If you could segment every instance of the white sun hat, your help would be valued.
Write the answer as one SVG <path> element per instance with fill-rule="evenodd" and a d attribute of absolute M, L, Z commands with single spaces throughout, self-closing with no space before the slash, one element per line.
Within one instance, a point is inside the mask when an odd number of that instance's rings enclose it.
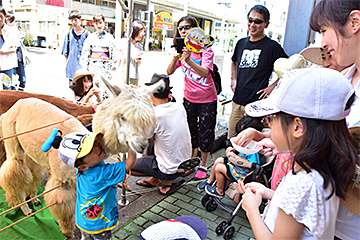
<path fill-rule="evenodd" d="M 282 112 L 295 116 L 309 118 L 313 119 L 332 120 L 336 121 L 344 118 L 344 113 L 347 102 L 354 92 L 352 85 L 349 82 L 342 74 L 335 70 L 322 68 L 306 68 L 304 69 L 296 69 L 285 73 L 273 91 L 268 98 L 251 103 L 246 105 L 245 110 L 248 115 L 254 117 L 266 116 L 267 115 Z"/>

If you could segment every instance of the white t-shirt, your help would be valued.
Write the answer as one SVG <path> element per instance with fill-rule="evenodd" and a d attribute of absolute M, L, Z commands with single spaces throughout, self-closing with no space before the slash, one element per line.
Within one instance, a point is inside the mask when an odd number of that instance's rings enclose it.
<path fill-rule="evenodd" d="M 323 187 L 323 178 L 316 170 L 312 170 L 309 174 L 304 171 L 299 172 L 295 175 L 293 175 L 291 170 L 280 184 L 274 194 L 267 214 L 264 221 L 269 230 L 273 233 L 279 209 L 282 209 L 286 214 L 291 215 L 296 219 L 296 221 L 304 225 L 303 231 L 301 235 L 300 239 L 333 239 L 335 230 L 335 222 L 338 211 L 339 203 L 339 198 L 334 194 L 328 201 L 327 198 L 330 195 L 331 189 L 330 185 L 325 191 Z"/>
<path fill-rule="evenodd" d="M 351 110 L 349 114 L 346 118 L 346 121 L 349 127 L 353 126 L 355 123 L 360 121 L 360 81 L 358 81 L 354 88 L 356 97 L 355 96 L 355 100 L 351 106 Z M 353 64 L 352 66 L 346 69 L 342 72 L 344 75 L 350 82 L 351 84 L 353 74 L 355 73 L 356 68 L 356 64 Z"/>
<path fill-rule="evenodd" d="M 190 158 L 192 150 L 191 147 L 191 142 L 190 133 L 187 122 L 187 116 L 184 107 L 180 103 L 168 102 L 170 103 L 160 104 L 154 108 L 156 119 L 156 124 L 153 133 L 150 137 L 155 135 L 154 150 L 160 171 L 166 174 L 172 174 L 176 173 L 178 166 L 184 161 Z"/>
<path fill-rule="evenodd" d="M 20 46 L 17 29 L 14 27 L 9 26 L 5 24 L 2 30 L 2 36 L 4 40 L 4 43 L 0 50 L 6 51 L 12 47 L 14 46 L 16 47 Z M 6 54 L 0 54 L 0 68 L 2 71 L 7 70 L 14 68 L 18 66 L 17 61 L 17 55 L 15 51 L 14 53 Z"/>

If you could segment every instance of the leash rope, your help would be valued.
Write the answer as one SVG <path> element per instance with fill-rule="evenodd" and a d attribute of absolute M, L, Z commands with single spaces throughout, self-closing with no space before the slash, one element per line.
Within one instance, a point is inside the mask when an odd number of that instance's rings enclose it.
<path fill-rule="evenodd" d="M 30 199 L 11 208 L 1 213 L 0 212 L 0 216 L 19 207 L 37 198 L 38 197 L 42 196 L 56 189 L 65 185 L 66 184 L 62 183 L 57 186 L 44 192 L 43 193 L 33 197 L 33 198 Z"/>
<path fill-rule="evenodd" d="M 31 217 L 40 212 L 45 210 L 50 207 L 56 204 L 60 204 L 59 203 L 56 199 L 56 201 L 49 205 L 29 215 L 24 218 L 23 218 L 0 230 L 0 232 L 1 232 L 21 222 Z"/>
<path fill-rule="evenodd" d="M 68 120 L 72 119 L 72 117 L 69 117 L 65 119 L 60 121 L 56 122 L 43 126 L 33 129 L 16 134 L 9 136 L 1 138 L 0 137 L 0 142 L 7 139 L 15 137 L 22 135 L 39 130 L 55 125 L 63 123 L 67 121 Z M 91 114 L 87 114 L 80 116 L 76 117 L 76 119 L 81 120 L 79 119 L 83 120 L 82 118 L 86 119 L 87 118 L 91 118 L 87 115 L 93 115 Z M 90 117 L 92 118 L 92 116 Z"/>

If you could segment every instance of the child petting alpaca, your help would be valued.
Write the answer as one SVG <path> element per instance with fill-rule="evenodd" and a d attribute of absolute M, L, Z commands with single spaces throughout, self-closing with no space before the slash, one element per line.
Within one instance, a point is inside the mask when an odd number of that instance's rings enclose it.
<path fill-rule="evenodd" d="M 354 90 L 351 85 L 342 74 L 332 70 L 320 68 L 311 68 L 287 72 L 280 80 L 275 90 L 268 98 L 246 105 L 245 110 L 248 115 L 255 117 L 262 116 L 272 129 L 271 140 L 279 152 L 290 152 L 294 154 L 292 171 L 288 172 L 275 191 L 267 188 L 261 184 L 253 182 L 245 185 L 240 180 L 235 186 L 239 192 L 244 192 L 242 206 L 246 212 L 256 239 L 333 239 L 340 198 L 345 200 L 347 188 L 355 176 L 355 165 L 359 164 L 360 160 L 356 150 L 356 143 L 349 133 L 346 124 L 345 118 L 354 99 Z M 263 198 L 272 200 L 263 222 L 258 208 Z"/>
<path fill-rule="evenodd" d="M 205 190 L 209 195 L 220 198 L 224 197 L 225 180 L 228 179 L 232 182 L 235 182 L 239 180 L 244 178 L 251 170 L 246 168 L 242 168 L 230 162 L 228 158 L 231 156 L 239 160 L 260 164 L 260 162 L 263 162 L 264 156 L 257 153 L 248 155 L 242 153 L 234 154 L 235 149 L 229 146 L 226 150 L 226 158 L 219 157 L 215 162 L 212 168 L 209 179 L 206 180 L 198 185 L 197 188 L 201 192 Z M 250 127 L 262 132 L 263 126 L 260 118 L 254 118 L 249 116 L 245 116 L 237 123 L 236 128 L 237 134 L 246 129 Z M 217 183 L 216 186 L 211 186 L 216 179 Z"/>
<path fill-rule="evenodd" d="M 79 133 L 75 132 L 67 135 L 62 139 L 58 152 L 60 159 L 68 166 L 77 168 L 77 175 L 76 184 L 77 196 L 75 212 L 75 221 L 77 226 L 80 230 L 82 235 L 82 239 L 112 239 L 111 229 L 115 228 L 119 222 L 117 199 L 117 191 L 116 184 L 124 180 L 125 176 L 125 172 L 132 168 L 136 162 L 136 153 L 129 148 L 128 153 L 129 156 L 125 162 L 118 162 L 114 164 L 105 164 L 103 160 L 106 156 L 106 152 L 102 148 L 100 144 L 102 140 L 102 133 Z"/>

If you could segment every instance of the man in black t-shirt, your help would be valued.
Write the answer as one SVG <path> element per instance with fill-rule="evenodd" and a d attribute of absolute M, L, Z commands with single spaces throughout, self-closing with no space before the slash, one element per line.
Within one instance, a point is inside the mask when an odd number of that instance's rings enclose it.
<path fill-rule="evenodd" d="M 231 88 L 234 93 L 232 107 L 232 111 L 230 116 L 228 138 L 236 136 L 236 124 L 245 114 L 244 108 L 246 104 L 268 96 L 276 85 L 277 81 L 268 87 L 268 83 L 273 70 L 273 65 L 276 60 L 281 57 L 286 58 L 288 57 L 280 45 L 276 42 L 264 35 L 264 29 L 268 27 L 269 23 L 270 14 L 267 8 L 261 5 L 256 5 L 248 12 L 248 28 L 250 36 L 239 40 L 236 45 L 234 53 L 232 57 L 231 74 Z"/>

